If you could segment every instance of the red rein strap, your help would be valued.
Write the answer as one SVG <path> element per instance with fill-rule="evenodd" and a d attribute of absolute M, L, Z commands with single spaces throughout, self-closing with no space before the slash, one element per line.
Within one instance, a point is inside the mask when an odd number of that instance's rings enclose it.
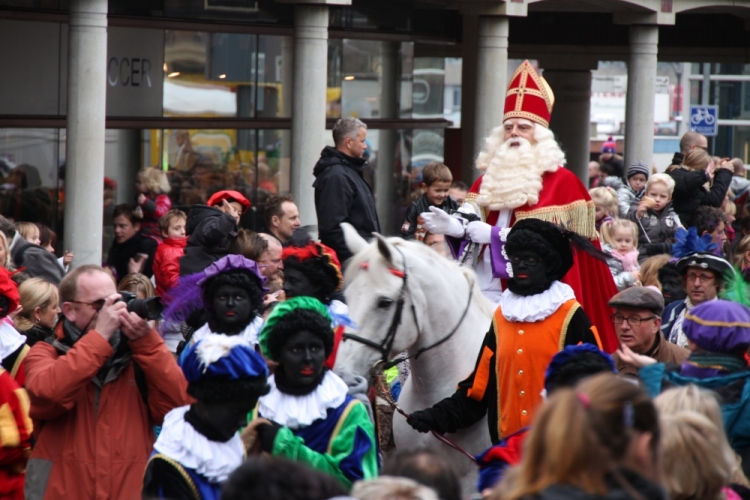
<path fill-rule="evenodd" d="M 405 275 L 406 274 L 402 271 L 395 268 L 389 267 L 388 269 L 390 273 L 391 274 L 402 279 L 404 279 Z M 365 270 L 369 270 L 369 262 L 362 262 L 359 266 L 359 268 Z"/>

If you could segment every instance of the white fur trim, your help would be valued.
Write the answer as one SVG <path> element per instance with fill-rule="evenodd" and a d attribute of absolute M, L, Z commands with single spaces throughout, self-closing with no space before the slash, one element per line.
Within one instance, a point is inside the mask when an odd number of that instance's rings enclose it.
<path fill-rule="evenodd" d="M 274 376 L 269 377 L 268 382 L 271 387 L 271 392 L 259 399 L 259 415 L 287 427 L 294 429 L 305 427 L 317 420 L 326 418 L 328 409 L 338 407 L 344 402 L 348 392 L 348 387 L 342 379 L 331 371 L 328 371 L 318 386 L 312 393 L 302 396 L 291 395 L 283 393 L 276 387 Z"/>
<path fill-rule="evenodd" d="M 572 288 L 568 285 L 558 281 L 554 281 L 548 290 L 536 295 L 528 296 L 517 295 L 509 290 L 505 290 L 501 296 L 499 304 L 502 309 L 502 313 L 506 320 L 513 322 L 533 322 L 542 321 L 558 310 L 560 306 L 569 300 L 576 298 Z"/>
<path fill-rule="evenodd" d="M 217 335 L 213 334 L 205 337 L 201 342 L 197 349 L 197 354 L 204 368 L 224 357 L 228 356 L 233 348 L 239 345 L 245 345 L 246 341 L 242 338 L 238 336 Z"/>
<path fill-rule="evenodd" d="M 244 457 L 244 448 L 240 435 L 236 433 L 228 442 L 213 441 L 198 432 L 192 425 L 185 421 L 184 417 L 191 405 L 174 408 L 165 417 L 161 432 L 154 446 L 156 451 L 178 462 L 183 466 L 192 469 L 213 483 L 223 483 L 233 471 L 242 464 Z"/>
<path fill-rule="evenodd" d="M 2 320 L 0 320 L 0 359 L 4 359 L 14 352 L 26 342 L 26 337 L 18 332 L 14 327 Z"/>

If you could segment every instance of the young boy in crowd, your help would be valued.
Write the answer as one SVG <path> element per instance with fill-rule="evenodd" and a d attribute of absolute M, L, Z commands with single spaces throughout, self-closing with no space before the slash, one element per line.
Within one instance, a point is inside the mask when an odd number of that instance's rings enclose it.
<path fill-rule="evenodd" d="M 637 224 L 639 231 L 639 239 L 638 244 L 640 251 L 640 259 L 644 259 L 651 255 L 662 253 L 669 253 L 677 230 L 681 226 L 679 218 L 672 208 L 671 201 L 675 183 L 670 175 L 658 173 L 653 175 L 647 180 L 644 196 L 640 202 L 633 203 L 628 213 L 628 218 Z"/>
<path fill-rule="evenodd" d="M 401 236 L 406 239 L 414 239 L 422 241 L 426 232 L 419 220 L 419 215 L 423 212 L 428 212 L 430 206 L 435 206 L 449 213 L 458 209 L 459 205 L 449 194 L 453 180 L 451 172 L 446 165 L 434 162 L 425 166 L 423 170 L 423 184 L 424 194 L 408 208 L 401 230 Z"/>
<path fill-rule="evenodd" d="M 172 209 L 167 212 L 160 218 L 158 223 L 163 241 L 157 248 L 154 260 L 153 268 L 156 285 L 156 294 L 163 297 L 167 292 L 177 284 L 180 274 L 180 267 L 179 260 L 184 254 L 184 249 L 187 243 L 186 228 L 187 215 L 182 210 Z"/>
<path fill-rule="evenodd" d="M 645 186 L 649 177 L 649 169 L 647 165 L 640 161 L 635 161 L 627 171 L 625 184 L 621 186 L 617 189 L 619 209 L 619 217 L 626 218 L 631 206 L 640 202 L 645 192 Z"/>

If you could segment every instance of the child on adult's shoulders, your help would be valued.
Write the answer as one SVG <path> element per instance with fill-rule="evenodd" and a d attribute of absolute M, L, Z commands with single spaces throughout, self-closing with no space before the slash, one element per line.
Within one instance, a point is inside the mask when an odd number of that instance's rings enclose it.
<path fill-rule="evenodd" d="M 624 219 L 616 219 L 612 223 L 602 226 L 601 236 L 604 243 L 602 250 L 609 255 L 607 262 L 619 291 L 640 284 L 640 267 L 638 261 L 638 251 L 637 247 L 638 235 L 638 230 L 634 222 Z"/>
<path fill-rule="evenodd" d="M 648 166 L 644 163 L 640 161 L 635 161 L 629 168 L 626 175 L 626 181 L 617 190 L 619 210 L 619 217 L 626 218 L 631 206 L 640 202 L 644 195 L 647 182 L 650 174 Z"/>
<path fill-rule="evenodd" d="M 186 228 L 187 215 L 182 210 L 172 209 L 165 213 L 159 220 L 159 227 L 163 241 L 158 247 L 155 255 L 153 268 L 156 285 L 156 295 L 163 296 L 178 283 L 180 267 L 179 260 L 184 254 L 184 249 L 187 243 Z"/>
<path fill-rule="evenodd" d="M 401 236 L 406 239 L 415 239 L 422 242 L 427 231 L 420 223 L 419 216 L 422 212 L 428 212 L 430 206 L 435 206 L 449 213 L 459 208 L 459 204 L 449 195 L 453 180 L 450 170 L 446 165 L 434 162 L 425 166 L 422 173 L 424 194 L 409 207 L 401 228 Z"/>
<path fill-rule="evenodd" d="M 639 231 L 638 244 L 640 248 L 641 259 L 645 260 L 649 256 L 664 253 L 669 253 L 677 230 L 681 225 L 679 218 L 673 209 L 671 203 L 675 182 L 668 174 L 653 174 L 647 182 L 643 199 L 639 202 L 634 202 L 628 213 L 628 218 L 637 224 Z"/>

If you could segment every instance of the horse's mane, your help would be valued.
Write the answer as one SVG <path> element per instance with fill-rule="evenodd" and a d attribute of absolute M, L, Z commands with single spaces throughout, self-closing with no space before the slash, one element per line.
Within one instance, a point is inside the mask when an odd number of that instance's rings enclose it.
<path fill-rule="evenodd" d="M 421 257 L 430 258 L 431 262 L 442 267 L 434 272 L 441 273 L 461 274 L 473 289 L 473 301 L 487 317 L 491 317 L 494 312 L 494 306 L 484 297 L 478 284 L 477 276 L 473 270 L 459 265 L 457 262 L 440 256 L 434 249 L 422 243 L 412 241 L 408 241 L 398 237 L 388 238 L 388 243 L 403 250 L 408 250 L 404 253 L 417 254 Z M 345 272 L 345 286 L 363 271 L 361 264 L 368 261 L 375 255 L 380 256 L 377 245 L 371 243 L 367 248 L 354 256 Z M 407 263 L 412 269 L 413 265 Z"/>

